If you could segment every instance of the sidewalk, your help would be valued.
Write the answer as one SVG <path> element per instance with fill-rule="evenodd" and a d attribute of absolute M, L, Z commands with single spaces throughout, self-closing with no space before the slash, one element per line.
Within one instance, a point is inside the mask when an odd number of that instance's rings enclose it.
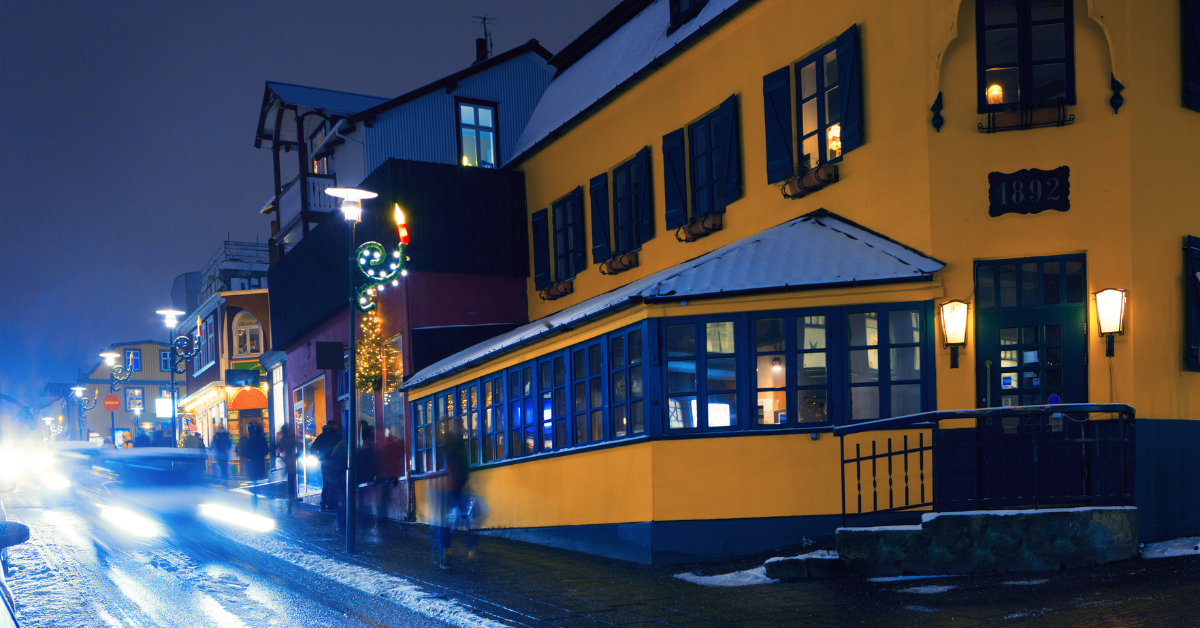
<path fill-rule="evenodd" d="M 452 600 L 481 617 L 513 626 L 742 626 L 972 626 L 1040 624 L 1058 626 L 1200 626 L 1200 557 L 1141 559 L 1085 570 L 1000 574 L 875 582 L 855 578 L 731 587 L 698 586 L 674 576 L 695 570 L 707 575 L 747 569 L 755 564 L 684 566 L 645 566 L 480 535 L 478 556 L 468 561 L 462 538 L 455 539 L 450 570 L 437 568 L 435 531 L 427 525 L 392 523 L 375 529 L 372 521 L 360 522 L 357 554 L 344 554 L 344 538 L 334 530 L 334 516 L 297 503 L 295 516 L 287 517 L 283 501 L 262 499 L 259 511 L 277 518 L 276 539 L 330 559 L 379 572 L 381 578 L 401 578 L 430 594 Z"/>

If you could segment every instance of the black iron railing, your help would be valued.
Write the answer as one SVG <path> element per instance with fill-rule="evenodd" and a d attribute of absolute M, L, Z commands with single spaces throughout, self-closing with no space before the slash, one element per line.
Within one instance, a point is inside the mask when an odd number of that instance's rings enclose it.
<path fill-rule="evenodd" d="M 843 518 L 904 512 L 1132 505 L 1134 500 L 1134 408 L 1120 404 L 1067 404 L 932 412 L 836 427 L 833 434 L 841 439 Z"/>

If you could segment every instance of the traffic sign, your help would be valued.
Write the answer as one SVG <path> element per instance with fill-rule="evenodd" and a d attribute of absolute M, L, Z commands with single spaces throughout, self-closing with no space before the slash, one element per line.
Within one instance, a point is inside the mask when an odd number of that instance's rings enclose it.
<path fill-rule="evenodd" d="M 117 395 L 109 393 L 104 399 L 103 404 L 104 409 L 109 411 L 114 412 L 120 409 L 120 399 Z"/>

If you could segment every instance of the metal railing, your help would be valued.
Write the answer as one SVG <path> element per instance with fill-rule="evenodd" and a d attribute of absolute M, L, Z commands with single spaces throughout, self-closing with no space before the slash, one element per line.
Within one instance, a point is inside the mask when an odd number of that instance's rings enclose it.
<path fill-rule="evenodd" d="M 843 518 L 920 511 L 946 512 L 963 510 L 1132 505 L 1134 501 L 1134 408 L 1121 404 L 1066 404 L 1049 406 L 1032 406 L 931 412 L 836 427 L 833 434 L 840 438 Z"/>

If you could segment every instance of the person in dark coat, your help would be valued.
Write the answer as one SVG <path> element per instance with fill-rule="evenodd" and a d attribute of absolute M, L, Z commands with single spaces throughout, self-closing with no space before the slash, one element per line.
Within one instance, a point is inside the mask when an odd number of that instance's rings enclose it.
<path fill-rule="evenodd" d="M 152 438 L 143 430 L 139 430 L 133 441 L 133 446 L 139 448 L 152 446 Z"/>
<path fill-rule="evenodd" d="M 223 426 L 218 426 L 217 430 L 212 439 L 212 448 L 213 456 L 216 468 L 216 474 L 224 481 L 229 481 L 229 456 L 232 445 L 232 441 L 228 433 Z"/>
<path fill-rule="evenodd" d="M 238 453 L 245 467 L 247 475 L 251 481 L 260 481 L 266 478 L 266 457 L 269 451 L 268 445 L 263 433 L 261 425 L 250 422 L 247 426 L 247 437 L 239 443 L 239 449 Z"/>
<path fill-rule="evenodd" d="M 335 526 L 339 532 L 344 532 L 346 528 L 346 475 L 348 460 L 347 445 L 343 438 L 336 445 L 328 457 L 329 476 L 323 479 L 324 485 L 330 487 L 332 504 L 335 511 Z M 326 470 L 326 465 L 322 464 L 323 476 Z"/>
<path fill-rule="evenodd" d="M 276 450 L 283 461 L 287 477 L 287 514 L 292 514 L 298 491 L 297 480 L 297 471 L 298 443 L 288 423 L 284 423 L 279 431 L 276 440 Z"/>
<path fill-rule="evenodd" d="M 166 429 L 156 431 L 152 440 L 151 446 L 156 447 L 175 447 L 173 430 L 168 428 Z"/>
<path fill-rule="evenodd" d="M 336 471 L 332 466 L 331 457 L 334 449 L 341 440 L 340 429 L 337 423 L 330 422 L 325 425 L 321 434 L 317 436 L 309 446 L 310 453 L 316 456 L 320 462 L 322 475 L 321 511 L 333 511 L 336 507 L 335 486 L 338 482 Z M 341 465 L 343 470 L 345 466 L 344 455 Z"/>
<path fill-rule="evenodd" d="M 439 557 L 439 566 L 444 569 L 449 568 L 449 552 L 452 542 L 452 534 L 455 528 L 469 529 L 470 497 L 467 490 L 470 472 L 469 453 L 458 422 L 452 421 L 449 428 L 440 436 L 444 441 L 444 448 L 446 459 L 443 510 L 438 533 Z M 467 539 L 469 557 L 475 554 L 475 537 L 468 534 Z"/>

